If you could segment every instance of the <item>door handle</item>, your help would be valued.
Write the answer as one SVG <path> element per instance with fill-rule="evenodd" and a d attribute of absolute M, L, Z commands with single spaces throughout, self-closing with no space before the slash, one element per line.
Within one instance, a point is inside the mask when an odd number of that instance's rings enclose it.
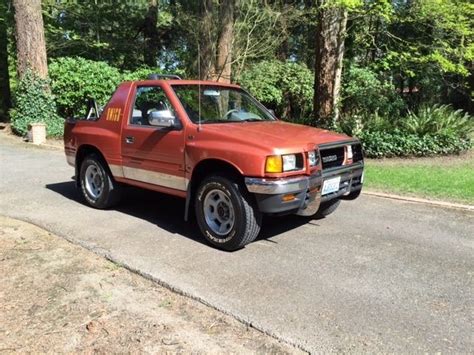
<path fill-rule="evenodd" d="M 134 142 L 134 137 L 132 136 L 128 136 L 125 138 L 125 142 L 128 144 L 133 144 Z"/>

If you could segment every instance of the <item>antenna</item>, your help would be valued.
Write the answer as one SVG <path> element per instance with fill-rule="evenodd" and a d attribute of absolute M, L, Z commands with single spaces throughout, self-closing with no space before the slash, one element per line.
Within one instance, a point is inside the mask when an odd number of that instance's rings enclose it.
<path fill-rule="evenodd" d="M 201 131 L 202 128 L 201 123 L 201 82 L 200 84 L 201 77 L 201 73 L 200 54 L 200 45 L 198 41 L 198 132 Z"/>

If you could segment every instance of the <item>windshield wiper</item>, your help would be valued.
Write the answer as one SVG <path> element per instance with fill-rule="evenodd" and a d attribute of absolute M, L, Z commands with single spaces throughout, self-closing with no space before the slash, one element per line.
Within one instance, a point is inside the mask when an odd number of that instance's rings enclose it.
<path fill-rule="evenodd" d="M 258 122 L 269 121 L 267 120 L 260 119 L 254 118 L 246 118 L 244 119 L 232 120 L 228 120 L 228 122 Z"/>

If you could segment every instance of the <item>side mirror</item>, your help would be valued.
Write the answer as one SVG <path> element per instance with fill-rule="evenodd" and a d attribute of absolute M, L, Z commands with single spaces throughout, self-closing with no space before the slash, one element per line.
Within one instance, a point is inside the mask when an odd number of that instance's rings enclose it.
<path fill-rule="evenodd" d="M 275 111 L 272 109 L 267 109 L 272 115 L 272 116 L 276 117 Z"/>
<path fill-rule="evenodd" d="M 176 123 L 176 118 L 173 113 L 169 110 L 161 110 L 159 111 L 153 111 L 149 113 L 148 118 L 149 124 L 160 128 L 173 128 L 178 126 L 177 121 Z"/>

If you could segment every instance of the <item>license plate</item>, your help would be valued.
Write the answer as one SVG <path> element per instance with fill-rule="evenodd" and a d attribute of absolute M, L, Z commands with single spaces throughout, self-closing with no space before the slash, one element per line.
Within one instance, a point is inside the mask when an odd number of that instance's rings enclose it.
<path fill-rule="evenodd" d="M 339 176 L 324 181 L 322 191 L 322 195 L 325 195 L 330 193 L 337 192 L 339 189 L 341 177 Z"/>

